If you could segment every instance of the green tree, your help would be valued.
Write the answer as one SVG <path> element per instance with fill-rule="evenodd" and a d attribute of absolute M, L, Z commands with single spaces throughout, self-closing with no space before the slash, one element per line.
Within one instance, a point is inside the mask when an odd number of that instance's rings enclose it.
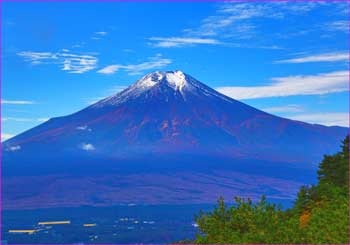
<path fill-rule="evenodd" d="M 284 211 L 279 207 L 273 204 L 267 202 L 264 195 L 259 202 L 254 203 L 249 199 L 235 198 L 235 204 L 230 206 L 226 205 L 223 198 L 219 198 L 217 206 L 210 212 L 206 213 L 202 212 L 194 218 L 199 226 L 199 232 L 196 237 L 194 243 L 270 243 L 303 243 L 324 244 L 349 243 L 348 228 L 349 220 L 349 137 L 348 135 L 342 143 L 341 151 L 333 155 L 325 155 L 319 166 L 318 175 L 318 185 L 306 186 L 301 187 L 294 204 L 291 209 Z"/>
<path fill-rule="evenodd" d="M 318 175 L 319 184 L 329 184 L 334 185 L 340 187 L 347 187 L 349 184 L 349 136 L 347 136 L 343 142 L 341 147 L 342 151 L 337 154 L 333 155 L 325 155 L 322 161 L 319 166 Z"/>

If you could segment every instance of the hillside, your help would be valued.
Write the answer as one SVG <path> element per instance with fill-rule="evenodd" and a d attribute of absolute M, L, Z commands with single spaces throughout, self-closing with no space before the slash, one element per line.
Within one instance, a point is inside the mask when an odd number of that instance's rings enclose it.
<path fill-rule="evenodd" d="M 146 75 L 124 90 L 70 115 L 53 118 L 42 124 L 12 138 L 3 143 L 3 171 L 4 209 L 27 209 L 51 207 L 68 207 L 85 205 L 100 206 L 108 206 L 126 203 L 147 204 L 169 204 L 214 203 L 218 195 L 229 198 L 232 194 L 257 199 L 262 193 L 271 198 L 289 201 L 295 197 L 297 190 L 301 185 L 315 182 L 316 165 L 311 163 L 319 161 L 324 153 L 331 154 L 336 151 L 336 143 L 345 136 L 347 129 L 342 127 L 329 127 L 281 118 L 257 109 L 222 94 L 181 71 L 169 71 L 165 72 L 154 72 Z"/>
<path fill-rule="evenodd" d="M 347 244 L 350 242 L 348 230 L 349 222 L 349 135 L 343 142 L 341 151 L 333 155 L 325 155 L 319 166 L 317 184 L 300 188 L 297 198 L 292 208 L 284 211 L 278 206 L 268 203 L 264 196 L 259 202 L 255 203 L 248 199 L 235 198 L 235 205 L 231 206 L 227 206 L 222 198 L 218 199 L 218 204 L 213 211 L 206 213 L 201 212 L 195 219 L 199 226 L 199 233 L 194 241 L 187 240 L 181 242 L 186 243 L 208 244 L 221 243 L 225 244 L 254 243 L 258 243 L 297 244 L 301 243 L 308 244 Z"/>

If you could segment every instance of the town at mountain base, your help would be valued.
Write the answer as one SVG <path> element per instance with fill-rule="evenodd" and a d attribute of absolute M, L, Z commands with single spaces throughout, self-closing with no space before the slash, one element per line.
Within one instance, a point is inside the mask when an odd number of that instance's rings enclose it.
<path fill-rule="evenodd" d="M 235 205 L 229 205 L 225 204 L 224 199 L 220 198 L 216 207 L 210 212 L 205 213 L 201 212 L 195 219 L 199 227 L 199 232 L 195 240 L 184 240 L 179 243 L 218 244 L 251 244 L 255 243 L 268 244 L 350 244 L 349 229 L 349 135 L 343 142 L 341 151 L 333 155 L 325 155 L 319 166 L 318 175 L 318 183 L 315 185 L 301 187 L 299 191 L 293 207 L 284 211 L 278 206 L 268 203 L 264 197 L 257 203 L 237 197 L 235 199 Z"/>

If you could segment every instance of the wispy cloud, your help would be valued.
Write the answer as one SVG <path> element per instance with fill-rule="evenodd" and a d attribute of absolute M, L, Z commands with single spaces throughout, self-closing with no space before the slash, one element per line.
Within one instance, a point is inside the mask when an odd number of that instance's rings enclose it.
<path fill-rule="evenodd" d="M 327 53 L 314 55 L 301 57 L 283 60 L 277 61 L 274 63 L 300 63 L 319 62 L 330 62 L 347 61 L 349 60 L 349 56 L 348 52 L 335 52 L 331 53 Z"/>
<path fill-rule="evenodd" d="M 101 32 L 95 32 L 96 35 L 103 36 L 107 35 L 107 32 L 103 31 L 99 31 Z"/>
<path fill-rule="evenodd" d="M 35 102 L 34 101 L 22 100 L 3 100 L 5 99 L 1 100 L 1 104 L 19 105 L 28 105 L 35 104 Z"/>
<path fill-rule="evenodd" d="M 254 20 L 263 18 L 268 19 L 282 19 L 286 16 L 306 14 L 321 4 L 313 2 L 295 2 L 291 3 L 285 2 L 260 2 L 262 3 L 255 2 L 251 3 L 247 2 L 228 2 L 219 6 L 215 14 L 203 19 L 202 24 L 197 28 L 186 29 L 185 32 L 192 35 L 203 36 L 215 36 L 219 35 L 239 39 L 249 39 L 257 35 L 257 27 L 258 23 Z"/>
<path fill-rule="evenodd" d="M 208 17 L 203 20 L 201 25 L 197 28 L 193 29 L 186 29 L 185 32 L 192 35 L 201 36 L 215 36 L 221 34 L 227 34 L 228 31 L 231 34 L 237 33 L 242 38 L 250 37 L 255 27 L 253 24 L 248 22 L 248 20 L 254 18 L 264 16 L 268 8 L 264 5 L 259 4 L 241 3 L 226 3 L 217 10 L 216 14 Z"/>
<path fill-rule="evenodd" d="M 127 65 L 117 64 L 107 66 L 97 71 L 98 73 L 105 74 L 113 74 L 119 71 L 119 70 L 123 70 L 127 72 L 128 74 L 133 75 L 141 74 L 143 72 L 147 70 L 156 69 L 164 67 L 172 63 L 171 59 L 163 58 L 160 54 L 156 55 L 156 56 L 148 58 L 148 61 L 138 64 L 131 64 Z"/>
<path fill-rule="evenodd" d="M 52 62 L 57 60 L 59 59 L 56 53 L 46 52 L 39 52 L 27 51 L 24 51 L 17 53 L 17 55 L 26 58 L 24 59 L 30 62 L 34 65 Z"/>
<path fill-rule="evenodd" d="M 73 49 L 77 48 L 81 48 L 85 46 L 86 44 L 86 42 L 81 42 L 77 43 L 73 45 L 72 46 Z"/>
<path fill-rule="evenodd" d="M 311 123 L 320 124 L 328 126 L 340 126 L 349 127 L 349 114 L 347 113 L 328 113 L 324 112 L 322 113 L 316 113 L 304 114 L 289 116 L 288 118 L 295 120 L 308 122 Z"/>
<path fill-rule="evenodd" d="M 157 41 L 151 44 L 156 47 L 161 47 L 165 48 L 170 47 L 177 47 L 188 46 L 192 45 L 203 44 L 216 45 L 221 44 L 221 42 L 215 39 L 205 38 L 195 38 L 175 37 L 167 37 L 169 38 L 161 37 L 152 37 L 148 39 L 151 41 Z"/>
<path fill-rule="evenodd" d="M 302 106 L 295 104 L 289 104 L 287 105 L 272 107 L 263 108 L 262 110 L 270 113 L 293 113 L 300 112 L 304 111 L 304 108 Z"/>
<path fill-rule="evenodd" d="M 62 54 L 63 60 L 63 66 L 62 70 L 67 71 L 70 73 L 84 73 L 93 69 L 96 68 L 97 62 L 97 58 L 93 56 L 89 55 L 82 55 L 68 54 L 64 53 Z"/>
<path fill-rule="evenodd" d="M 100 31 L 98 32 L 94 32 L 94 34 L 91 38 L 91 39 L 96 40 L 100 40 L 109 33 L 105 32 L 106 31 Z"/>
<path fill-rule="evenodd" d="M 303 106 L 295 104 L 290 104 L 284 105 L 274 107 L 262 108 L 262 110 L 271 113 L 276 114 L 283 117 L 291 119 L 310 123 L 315 124 L 319 124 L 329 126 L 340 126 L 349 127 L 349 114 L 344 112 L 307 112 Z"/>
<path fill-rule="evenodd" d="M 1 118 L 1 121 L 4 122 L 10 121 L 19 122 L 44 122 L 50 119 L 48 118 L 27 118 L 11 117 L 5 117 Z"/>
<path fill-rule="evenodd" d="M 281 21 L 286 18 L 299 18 L 299 16 L 307 14 L 320 7 L 332 8 L 335 13 L 341 12 L 338 10 L 345 6 L 337 3 L 318 2 L 310 1 L 300 2 L 302 1 L 294 2 L 283 1 L 277 2 L 249 2 L 229 1 L 219 5 L 213 14 L 204 18 L 198 25 L 190 28 L 183 29 L 182 35 L 175 35 L 172 37 L 154 37 L 150 38 L 151 42 L 150 44 L 157 47 L 167 48 L 172 47 L 184 47 L 189 45 L 208 44 L 228 44 L 232 43 L 231 47 L 236 47 L 240 45 L 245 48 L 255 48 L 274 47 L 279 46 L 274 43 L 276 39 L 284 38 L 306 33 L 310 33 L 310 30 L 301 25 L 296 27 L 292 25 L 274 32 L 266 32 L 265 29 L 270 27 L 271 20 L 276 21 Z M 344 22 L 339 21 L 332 23 L 332 28 L 343 30 L 345 26 Z M 336 14 L 341 16 L 342 19 L 344 14 Z"/>
<path fill-rule="evenodd" d="M 338 20 L 340 21 L 335 21 L 327 23 L 323 28 L 326 28 L 327 30 L 334 31 L 339 31 L 347 33 L 349 32 L 349 21 L 345 20 Z"/>
<path fill-rule="evenodd" d="M 98 61 L 97 57 L 89 54 L 75 54 L 67 52 L 62 50 L 62 52 L 55 52 L 57 53 L 49 52 L 43 52 L 23 51 L 16 54 L 20 56 L 25 58 L 24 59 L 34 65 L 45 64 L 58 64 L 61 68 L 61 70 L 66 71 L 70 73 L 84 73 L 91 70 L 96 68 Z"/>
<path fill-rule="evenodd" d="M 348 91 L 348 80 L 349 74 L 346 70 L 343 71 L 338 71 L 313 75 L 303 75 L 284 77 L 280 77 L 272 78 L 272 83 L 264 86 L 246 87 L 220 87 L 216 90 L 235 99 L 250 99 L 272 97 L 299 95 L 316 95 L 347 91 Z"/>

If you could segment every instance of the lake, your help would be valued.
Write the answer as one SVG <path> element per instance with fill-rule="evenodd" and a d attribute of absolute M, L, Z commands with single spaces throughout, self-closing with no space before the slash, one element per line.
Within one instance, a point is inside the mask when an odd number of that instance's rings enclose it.
<path fill-rule="evenodd" d="M 142 205 L 126 204 L 110 207 L 91 207 L 87 206 L 72 208 L 55 208 L 32 210 L 3 211 L 3 218 L 2 237 L 3 243 L 15 244 L 60 243 L 76 244 L 89 243 L 93 244 L 112 243 L 169 243 L 179 241 L 183 239 L 192 239 L 199 230 L 194 222 L 194 215 L 199 213 L 200 210 L 207 211 L 211 210 L 215 204 L 177 205 Z M 69 224 L 45 224 L 39 225 L 38 223 L 47 221 L 69 221 Z M 35 232 L 27 233 L 10 233 L 9 230 L 35 230 Z M 287 207 L 291 205 L 291 200 L 277 201 Z"/>

